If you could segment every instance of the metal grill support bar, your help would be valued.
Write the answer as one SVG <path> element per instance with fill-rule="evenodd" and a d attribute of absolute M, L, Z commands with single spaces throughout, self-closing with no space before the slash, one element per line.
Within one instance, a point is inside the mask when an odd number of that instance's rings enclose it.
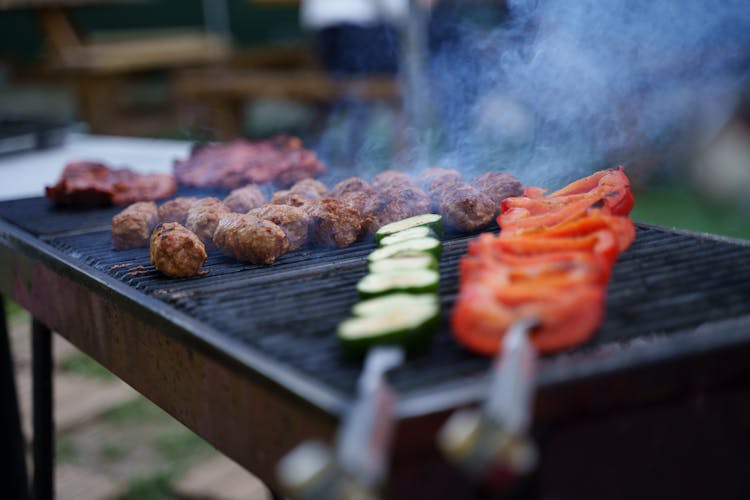
<path fill-rule="evenodd" d="M 0 431 L 3 461 L 5 465 L 0 473 L 0 498 L 28 500 L 28 484 L 23 437 L 21 427 L 18 402 L 15 383 L 14 366 L 10 348 L 9 333 L 7 325 L 4 297 L 0 294 Z"/>
<path fill-rule="evenodd" d="M 32 319 L 32 356 L 33 378 L 33 433 L 34 474 L 32 491 L 34 500 L 50 500 L 54 498 L 54 432 L 53 399 L 52 356 L 51 331 L 38 320 Z"/>

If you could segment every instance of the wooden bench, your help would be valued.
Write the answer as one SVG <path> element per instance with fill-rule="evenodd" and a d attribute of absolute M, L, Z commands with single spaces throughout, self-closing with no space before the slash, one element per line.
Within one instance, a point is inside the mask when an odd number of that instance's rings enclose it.
<path fill-rule="evenodd" d="M 223 64 L 230 57 L 230 47 L 226 41 L 201 29 L 187 30 L 132 31 L 120 32 L 100 41 L 75 29 L 68 16 L 69 9 L 80 4 L 113 3 L 117 0 L 0 0 L 0 8 L 33 8 L 43 36 L 46 49 L 45 70 L 49 75 L 70 82 L 75 88 L 82 117 L 88 124 L 91 132 L 108 134 L 149 133 L 144 127 L 148 120 L 141 120 L 128 126 L 127 110 L 123 109 L 123 87 L 130 83 L 134 77 L 149 71 Z"/>
<path fill-rule="evenodd" d="M 377 76 L 342 78 L 335 78 L 322 70 L 311 68 L 280 70 L 224 68 L 220 69 L 188 70 L 179 72 L 175 79 L 175 86 L 181 99 L 198 104 L 208 113 L 210 122 L 215 131 L 218 139 L 228 139 L 242 134 L 244 103 L 259 99 L 270 99 L 291 100 L 316 105 L 327 105 L 337 100 L 382 101 L 397 104 L 401 98 L 395 76 Z"/>

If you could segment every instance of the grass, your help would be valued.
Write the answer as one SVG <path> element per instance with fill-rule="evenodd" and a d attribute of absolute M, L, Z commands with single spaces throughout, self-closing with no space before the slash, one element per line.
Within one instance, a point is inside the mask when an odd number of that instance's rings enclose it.
<path fill-rule="evenodd" d="M 185 460 L 186 457 L 194 457 L 200 455 L 209 453 L 212 449 L 210 445 L 197 435 L 186 428 L 176 428 L 168 431 L 157 436 L 154 440 L 153 445 L 167 462 L 173 463 L 178 465 Z"/>
<path fill-rule="evenodd" d="M 170 485 L 174 478 L 174 473 L 170 471 L 157 471 L 153 475 L 137 478 L 131 481 L 127 489 L 124 493 L 117 497 L 117 500 L 140 500 L 144 499 L 153 500 L 172 500 L 175 498 L 170 489 Z"/>
<path fill-rule="evenodd" d="M 157 406 L 144 398 L 138 398 L 110 408 L 101 414 L 102 421 L 120 425 L 124 425 L 149 421 L 160 421 L 171 422 L 172 418 L 165 412 Z"/>
<path fill-rule="evenodd" d="M 60 367 L 63 371 L 81 376 L 87 378 L 105 381 L 115 380 L 117 378 L 114 375 L 100 364 L 82 352 L 77 352 L 63 360 Z"/>
<path fill-rule="evenodd" d="M 55 460 L 62 463 L 75 461 L 79 454 L 79 451 L 73 438 L 68 435 L 64 434 L 55 436 Z"/>
<path fill-rule="evenodd" d="M 645 190 L 640 190 L 635 193 L 636 204 L 631 214 L 633 220 L 661 225 L 746 239 L 750 239 L 750 214 L 745 214 L 733 207 L 716 204 L 697 195 L 688 188 L 680 186 L 662 186 Z"/>
<path fill-rule="evenodd" d="M 131 446 L 121 443 L 115 442 L 104 442 L 99 448 L 99 455 L 104 461 L 111 462 L 118 461 L 124 459 L 130 452 L 132 448 Z"/>
<path fill-rule="evenodd" d="M 5 297 L 5 306 L 6 316 L 9 321 L 20 315 L 25 313 L 25 310 L 15 302 Z"/>

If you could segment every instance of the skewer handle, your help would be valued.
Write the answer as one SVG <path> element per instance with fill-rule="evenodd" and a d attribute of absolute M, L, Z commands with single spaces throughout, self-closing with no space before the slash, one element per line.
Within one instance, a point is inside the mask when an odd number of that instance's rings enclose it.
<path fill-rule="evenodd" d="M 470 475 L 494 484 L 505 483 L 512 478 L 528 473 L 536 464 L 536 449 L 527 434 L 532 420 L 532 407 L 536 384 L 537 353 L 529 338 L 529 332 L 538 322 L 532 317 L 515 322 L 504 337 L 502 350 L 498 355 L 489 376 L 489 393 L 481 410 L 460 410 L 454 413 L 443 426 L 438 437 L 438 445 L 449 460 L 458 465 Z"/>
<path fill-rule="evenodd" d="M 307 441 L 298 446 L 283 458 L 277 469 L 280 482 L 289 497 L 298 500 L 374 500 L 378 498 L 377 491 L 384 481 L 388 469 L 390 450 L 394 428 L 394 419 L 397 397 L 385 378 L 386 373 L 403 362 L 404 352 L 400 347 L 377 347 L 368 353 L 363 372 L 359 380 L 359 397 L 347 414 L 337 436 L 335 451 L 320 441 Z"/>

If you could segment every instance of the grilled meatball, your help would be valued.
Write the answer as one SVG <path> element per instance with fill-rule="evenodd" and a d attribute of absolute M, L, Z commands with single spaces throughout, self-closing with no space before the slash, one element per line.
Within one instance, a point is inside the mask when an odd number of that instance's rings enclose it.
<path fill-rule="evenodd" d="M 112 218 L 112 239 L 115 249 L 120 250 L 131 248 L 147 246 L 151 232 L 158 222 L 158 210 L 156 204 L 151 201 L 149 202 L 137 202 L 132 204 Z"/>
<path fill-rule="evenodd" d="M 199 200 L 190 207 L 186 222 L 186 227 L 197 235 L 205 245 L 211 244 L 213 235 L 219 220 L 222 216 L 231 212 L 231 210 L 223 204 L 221 200 L 211 197 L 207 197 Z"/>
<path fill-rule="evenodd" d="M 337 183 L 331 190 L 328 196 L 335 198 L 342 198 L 352 193 L 373 192 L 374 188 L 365 180 L 358 177 L 351 177 Z"/>
<path fill-rule="evenodd" d="M 176 222 L 184 226 L 186 223 L 187 215 L 189 208 L 199 199 L 195 197 L 178 197 L 162 204 L 158 209 L 159 221 L 160 223 L 171 222 Z"/>
<path fill-rule="evenodd" d="M 383 225 L 413 216 L 430 212 L 430 202 L 428 196 L 421 189 L 411 186 L 404 187 L 393 185 L 380 190 L 373 196 L 368 199 L 365 206 L 363 218 L 367 225 L 367 231 L 373 234 Z"/>
<path fill-rule="evenodd" d="M 364 214 L 366 208 L 369 200 L 376 195 L 376 191 L 372 190 L 373 191 L 356 191 L 350 192 L 338 198 L 339 199 Z"/>
<path fill-rule="evenodd" d="M 448 192 L 464 184 L 466 184 L 458 180 L 450 180 L 448 177 L 443 179 L 435 180 L 430 184 L 429 191 L 430 204 L 433 212 L 439 212 L 441 202 Z"/>
<path fill-rule="evenodd" d="M 414 183 L 410 176 L 406 173 L 394 170 L 386 170 L 375 176 L 372 180 L 372 185 L 374 188 L 379 190 L 391 186 L 414 186 Z"/>
<path fill-rule="evenodd" d="M 523 184 L 510 174 L 499 172 L 488 172 L 473 180 L 471 184 L 490 198 L 495 204 L 498 211 L 500 203 L 507 197 L 515 196 L 519 196 L 523 194 Z"/>
<path fill-rule="evenodd" d="M 366 181 L 358 177 L 350 177 L 336 184 L 333 189 L 329 192 L 330 197 L 337 198 L 347 203 L 364 215 L 368 200 L 376 194 L 376 190 Z M 363 227 L 367 226 L 363 222 Z"/>
<path fill-rule="evenodd" d="M 332 198 L 323 198 L 319 200 L 310 200 L 301 207 L 312 217 L 312 231 L 315 239 L 318 243 L 329 246 L 336 246 L 342 248 L 350 245 L 358 239 L 362 229 L 360 212 L 345 202 Z"/>
<path fill-rule="evenodd" d="M 214 234 L 214 242 L 223 252 L 242 261 L 246 261 L 256 264 L 271 264 L 279 257 L 289 250 L 289 242 L 283 230 L 277 225 L 272 222 L 247 214 L 228 213 L 224 215 L 220 220 Z"/>
<path fill-rule="evenodd" d="M 204 245 L 195 234 L 177 222 L 167 222 L 158 226 L 151 237 L 150 244 L 150 261 L 162 273 L 171 277 L 186 277 L 201 274 L 200 269 L 203 265 L 207 257 Z"/>
<path fill-rule="evenodd" d="M 303 205 L 310 199 L 317 199 L 320 197 L 317 196 L 310 198 L 304 194 L 299 193 L 295 193 L 290 190 L 279 190 L 274 193 L 271 200 L 271 204 L 296 206 L 298 207 Z"/>
<path fill-rule="evenodd" d="M 250 211 L 249 210 L 248 214 L 277 224 L 284 232 L 289 242 L 289 251 L 298 249 L 307 242 L 311 223 L 311 218 L 306 211 L 296 206 L 268 204 Z"/>
<path fill-rule="evenodd" d="M 457 170 L 438 167 L 432 167 L 424 170 L 419 174 L 420 185 L 430 190 L 434 189 L 438 186 L 447 183 L 451 183 L 460 181 L 461 175 Z"/>
<path fill-rule="evenodd" d="M 250 184 L 245 187 L 233 190 L 224 200 L 224 203 L 232 212 L 245 213 L 266 203 L 266 198 L 256 184 Z"/>
<path fill-rule="evenodd" d="M 492 222 L 496 212 L 496 205 L 489 197 L 470 185 L 465 183 L 452 184 L 449 189 L 445 190 L 439 204 L 439 212 L 444 218 L 447 225 L 464 232 L 472 232 L 487 226 Z"/>
<path fill-rule="evenodd" d="M 310 199 L 314 199 L 322 197 L 327 193 L 328 189 L 324 183 L 314 179 L 309 178 L 300 180 L 290 187 L 289 191 L 293 193 L 300 194 Z"/>

